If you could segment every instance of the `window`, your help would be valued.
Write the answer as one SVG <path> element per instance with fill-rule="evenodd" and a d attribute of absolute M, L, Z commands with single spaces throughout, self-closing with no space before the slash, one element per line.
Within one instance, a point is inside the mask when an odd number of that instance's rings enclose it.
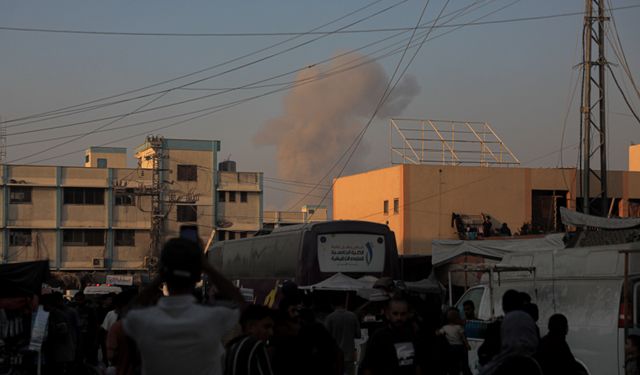
<path fill-rule="evenodd" d="M 195 165 L 178 165 L 177 167 L 178 175 L 177 177 L 178 181 L 197 181 L 197 166 Z"/>
<path fill-rule="evenodd" d="M 32 246 L 32 234 L 31 229 L 11 229 L 9 232 L 9 246 Z"/>
<path fill-rule="evenodd" d="M 399 200 L 398 198 L 394 198 L 393 205 L 393 210 L 394 214 L 398 214 L 399 212 Z"/>
<path fill-rule="evenodd" d="M 98 158 L 97 161 L 97 167 L 100 168 L 107 168 L 107 159 L 103 158 Z"/>
<path fill-rule="evenodd" d="M 241 232 L 240 234 L 240 238 L 247 238 L 247 232 Z"/>
<path fill-rule="evenodd" d="M 104 205 L 104 189 L 96 188 L 64 188 L 63 195 L 64 204 L 75 204 L 98 205 Z"/>
<path fill-rule="evenodd" d="M 197 205 L 177 205 L 177 222 L 193 222 L 197 221 Z"/>
<path fill-rule="evenodd" d="M 118 206 L 130 206 L 135 205 L 135 194 L 134 189 L 126 189 L 124 190 L 116 190 L 115 193 L 115 205 Z"/>
<path fill-rule="evenodd" d="M 10 203 L 31 203 L 32 187 L 23 186 L 17 187 L 19 186 L 10 186 Z"/>
<path fill-rule="evenodd" d="M 237 233 L 233 232 L 228 232 L 228 239 L 231 240 L 235 240 L 235 234 Z"/>
<path fill-rule="evenodd" d="M 236 192 L 229 192 L 229 202 L 236 202 Z"/>
<path fill-rule="evenodd" d="M 218 201 L 221 202 L 225 202 L 226 200 L 226 192 L 224 191 L 219 191 L 218 194 Z"/>
<path fill-rule="evenodd" d="M 225 231 L 220 230 L 220 231 L 217 232 L 217 237 L 218 241 L 224 241 L 225 239 Z"/>
<path fill-rule="evenodd" d="M 135 246 L 135 230 L 115 230 L 115 246 Z"/>
<path fill-rule="evenodd" d="M 90 156 L 89 155 L 85 155 L 85 163 L 89 163 L 90 159 Z"/>
<path fill-rule="evenodd" d="M 385 200 L 383 204 L 383 210 L 384 214 L 389 214 L 389 201 L 387 200 Z"/>
<path fill-rule="evenodd" d="M 244 203 L 248 202 L 247 201 L 248 192 L 247 194 L 247 192 L 241 192 L 240 195 L 240 201 Z"/>
<path fill-rule="evenodd" d="M 105 246 L 105 230 L 99 229 L 68 229 L 63 231 L 63 245 L 68 246 Z"/>

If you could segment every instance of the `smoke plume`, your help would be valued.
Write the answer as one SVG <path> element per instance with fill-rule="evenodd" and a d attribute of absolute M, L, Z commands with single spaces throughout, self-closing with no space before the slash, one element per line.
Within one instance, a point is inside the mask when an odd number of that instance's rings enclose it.
<path fill-rule="evenodd" d="M 295 87 L 284 98 L 282 115 L 269 121 L 265 125 L 254 137 L 254 144 L 259 145 L 275 145 L 277 149 L 278 175 L 284 179 L 315 182 L 323 176 L 352 143 L 373 113 L 387 85 L 389 78 L 380 64 L 376 62 L 371 62 L 354 69 L 336 74 L 331 73 L 336 70 L 344 70 L 354 59 L 354 54 L 333 60 L 332 65 L 323 70 L 317 67 L 311 67 L 298 74 L 296 82 L 312 82 Z M 407 75 L 394 90 L 392 94 L 377 113 L 377 118 L 386 118 L 399 114 L 420 90 L 415 78 Z M 367 144 L 363 141 L 347 167 L 346 172 L 352 172 L 362 167 L 368 153 Z M 325 183 L 329 183 L 339 170 L 334 170 Z"/>

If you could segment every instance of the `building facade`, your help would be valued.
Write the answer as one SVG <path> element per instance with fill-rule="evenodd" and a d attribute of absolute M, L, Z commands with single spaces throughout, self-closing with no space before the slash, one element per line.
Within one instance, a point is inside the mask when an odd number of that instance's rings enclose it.
<path fill-rule="evenodd" d="M 156 255 L 151 250 L 151 234 L 154 204 L 158 205 L 161 214 L 160 241 L 179 235 L 181 226 L 196 227 L 202 241 L 251 235 L 262 227 L 262 172 L 219 171 L 217 157 L 221 147 L 218 141 L 153 138 L 148 140 L 135 150 L 139 168 L 126 168 L 126 150 L 121 148 L 93 147 L 87 150 L 84 167 L 2 165 L 1 172 L 0 218 L 2 225 L 2 263 L 49 258 L 52 269 L 64 271 L 145 271 Z"/>
<path fill-rule="evenodd" d="M 405 164 L 339 178 L 335 181 L 333 197 L 333 215 L 336 220 L 344 219 L 365 220 L 387 224 L 395 233 L 400 254 L 430 254 L 432 239 L 458 239 L 458 230 L 454 222 L 454 214 L 471 218 L 489 216 L 495 230 L 506 222 L 514 234 L 525 224 L 541 232 L 562 231 L 558 210 L 562 206 L 574 209 L 581 206 L 579 170 L 573 169 L 513 168 L 503 168 Z M 622 171 L 610 171 L 608 175 L 609 215 L 614 216 L 640 216 L 640 172 Z M 592 186 L 599 187 L 594 179 Z"/>

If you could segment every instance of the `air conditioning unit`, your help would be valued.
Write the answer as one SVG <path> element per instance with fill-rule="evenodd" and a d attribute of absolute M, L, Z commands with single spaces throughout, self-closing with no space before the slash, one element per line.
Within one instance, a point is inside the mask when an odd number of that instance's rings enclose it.
<path fill-rule="evenodd" d="M 96 268 L 104 268 L 105 261 L 104 258 L 93 258 L 93 267 Z"/>

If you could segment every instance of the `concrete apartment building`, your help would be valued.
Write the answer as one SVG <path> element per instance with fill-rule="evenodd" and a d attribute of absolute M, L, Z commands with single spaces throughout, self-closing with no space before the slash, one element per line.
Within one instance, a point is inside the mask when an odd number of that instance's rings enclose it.
<path fill-rule="evenodd" d="M 544 231 L 562 230 L 557 209 L 562 206 L 574 209 L 581 206 L 579 170 L 572 169 L 531 168 L 404 164 L 339 178 L 335 182 L 333 197 L 333 216 L 335 220 L 347 219 L 364 220 L 388 224 L 395 233 L 400 254 L 430 254 L 432 239 L 458 239 L 457 232 L 452 219 L 453 213 L 469 217 L 479 217 L 483 214 L 492 217 L 493 229 L 506 222 L 515 234 L 525 222 Z M 610 214 L 615 217 L 640 216 L 640 147 L 633 145 L 630 149 L 630 171 L 609 171 L 608 176 L 608 194 L 610 198 Z M 597 189 L 599 185 L 594 179 L 591 186 Z"/>
<path fill-rule="evenodd" d="M 304 205 L 300 212 L 284 211 L 264 211 L 263 226 L 264 229 L 271 229 L 283 226 L 305 223 L 311 223 L 327 221 L 328 219 L 328 211 L 325 206 L 311 205 Z"/>
<path fill-rule="evenodd" d="M 197 226 L 201 239 L 206 243 L 213 229 L 217 229 L 217 239 L 239 238 L 250 235 L 261 228 L 263 200 L 262 172 L 237 172 L 230 162 L 222 162 L 223 170 L 218 169 L 219 141 L 154 138 L 155 144 L 149 139 L 135 150 L 139 168 L 126 168 L 126 148 L 92 147 L 86 151 L 84 167 L 2 165 L 1 172 L 0 218 L 2 225 L 1 257 L 4 263 L 49 258 L 53 270 L 86 271 L 144 271 L 151 260 L 150 241 L 152 199 L 159 197 L 162 215 L 164 238 L 177 236 L 182 225 Z M 154 189 L 154 159 L 157 169 L 161 189 Z"/>

